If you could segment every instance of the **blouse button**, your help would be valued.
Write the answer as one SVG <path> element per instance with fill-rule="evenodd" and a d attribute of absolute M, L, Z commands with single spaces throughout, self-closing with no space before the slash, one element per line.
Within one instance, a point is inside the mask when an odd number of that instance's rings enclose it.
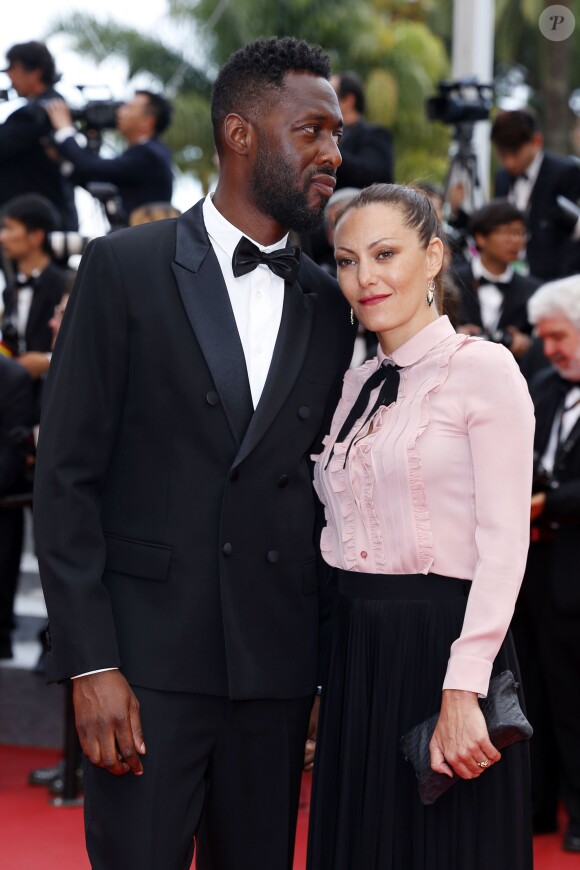
<path fill-rule="evenodd" d="M 361 558 L 366 559 L 368 555 L 368 553 L 364 550 L 360 552 L 360 554 Z"/>

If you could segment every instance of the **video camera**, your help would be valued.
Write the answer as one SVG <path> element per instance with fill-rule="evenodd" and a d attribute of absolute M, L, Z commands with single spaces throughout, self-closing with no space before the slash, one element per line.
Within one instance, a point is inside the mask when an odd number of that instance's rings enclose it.
<path fill-rule="evenodd" d="M 442 81 L 438 83 L 439 94 L 426 100 L 426 109 L 429 120 L 441 122 L 448 125 L 453 125 L 465 123 L 472 123 L 488 119 L 492 104 L 493 84 L 483 84 L 478 82 L 476 78 L 464 78 L 454 82 Z"/>
<path fill-rule="evenodd" d="M 75 109 L 71 109 L 71 115 L 73 120 L 79 127 L 84 132 L 88 130 L 101 131 L 108 129 L 115 129 L 116 125 L 116 114 L 117 110 L 122 104 L 121 102 L 107 99 L 105 100 L 88 100 L 83 107 Z"/>

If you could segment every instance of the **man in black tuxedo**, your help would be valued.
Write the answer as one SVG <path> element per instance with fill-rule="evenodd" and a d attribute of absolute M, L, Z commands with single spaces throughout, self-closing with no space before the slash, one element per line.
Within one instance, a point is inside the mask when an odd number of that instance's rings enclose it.
<path fill-rule="evenodd" d="M 28 193 L 37 193 L 49 199 L 60 213 L 59 229 L 75 230 L 79 227 L 74 201 L 74 190 L 69 181 L 62 176 L 58 162 L 49 155 L 48 145 L 52 130 L 45 108 L 47 102 L 60 96 L 52 87 L 59 79 L 52 56 L 43 43 L 32 41 L 15 45 L 7 52 L 8 67 L 6 71 L 17 94 L 26 98 L 27 103 L 12 113 L 0 126 L 0 205 L 17 196 Z"/>
<path fill-rule="evenodd" d="M 233 54 L 213 85 L 212 112 L 221 173 L 216 191 L 177 219 L 122 230 L 88 246 L 67 308 L 49 371 L 36 470 L 35 517 L 37 549 L 50 621 L 49 677 L 56 681 L 72 678 L 77 727 L 88 762 L 85 770 L 87 845 L 93 868 L 173 870 L 189 867 L 198 829 L 197 868 L 232 870 L 290 870 L 305 740 L 315 730 L 320 598 L 327 578 L 318 572 L 310 457 L 337 401 L 355 337 L 347 306 L 333 280 L 286 242 L 288 228 L 305 232 L 319 225 L 335 184 L 342 120 L 329 76 L 329 58 L 318 49 L 289 37 L 260 40 Z"/>
<path fill-rule="evenodd" d="M 49 353 L 52 347 L 52 335 L 49 322 L 67 287 L 68 281 L 67 273 L 53 262 L 47 235 L 58 226 L 58 218 L 54 208 L 48 200 L 36 194 L 27 194 L 10 200 L 1 210 L 0 231 L 0 244 L 3 256 L 14 265 L 15 279 L 9 282 L 3 293 L 4 312 L 1 326 L 5 339 L 9 336 L 14 345 L 13 350 L 23 365 L 27 366 L 27 354 L 31 352 Z M 29 374 L 37 374 L 32 369 Z"/>
<path fill-rule="evenodd" d="M 564 850 L 580 852 L 580 694 L 577 689 L 580 682 L 580 488 L 580 276 L 574 276 L 542 286 L 530 300 L 529 316 L 543 342 L 545 353 L 553 367 L 539 373 L 530 385 L 537 421 L 535 440 L 536 471 L 531 505 L 532 533 L 528 561 L 514 620 L 514 633 L 521 665 L 529 716 L 535 731 L 532 743 L 532 779 L 535 829 L 539 832 L 557 829 L 556 814 L 559 792 L 569 815 L 569 825 L 564 838 Z"/>
<path fill-rule="evenodd" d="M 366 105 L 363 83 L 355 73 L 348 72 L 334 75 L 331 82 L 337 94 L 340 108 L 344 121 L 344 134 L 340 144 L 342 163 L 337 175 L 337 187 L 349 187 L 362 188 L 374 183 L 391 183 L 393 179 L 393 149 L 390 131 L 384 127 L 366 122 L 364 117 Z"/>
<path fill-rule="evenodd" d="M 25 370 L 16 362 L 0 354 L 0 501 L 11 495 L 23 492 L 26 485 L 24 453 L 20 444 L 34 423 L 34 405 L 31 379 Z M 3 502 L 0 506 L 0 658 L 12 658 L 11 634 L 13 626 L 13 607 L 19 572 L 23 533 L 23 507 L 9 507 Z"/>
<path fill-rule="evenodd" d="M 55 130 L 55 141 L 60 154 L 76 168 L 72 179 L 79 184 L 102 181 L 112 183 L 118 187 L 126 220 L 135 209 L 149 203 L 169 203 L 172 197 L 173 175 L 170 151 L 159 137 L 169 126 L 171 119 L 171 104 L 160 95 L 149 91 L 140 90 L 117 110 L 116 127 L 129 146 L 121 155 L 110 159 L 102 158 L 77 144 L 70 111 L 62 99 L 53 101 L 47 105 L 47 111 Z"/>
<path fill-rule="evenodd" d="M 525 216 L 506 200 L 494 200 L 473 213 L 469 222 L 469 229 L 479 253 L 469 263 L 465 262 L 453 268 L 452 275 L 460 292 L 461 304 L 457 320 L 459 331 L 474 335 L 485 335 L 508 346 L 519 362 L 530 348 L 532 328 L 527 317 L 527 302 L 540 283 L 537 279 L 521 275 L 514 271 L 512 264 L 517 260 L 526 240 Z"/>
<path fill-rule="evenodd" d="M 537 120 L 531 109 L 501 112 L 492 125 L 491 138 L 502 166 L 495 179 L 495 197 L 506 197 L 526 215 L 529 237 L 527 256 L 531 274 L 545 281 L 569 275 L 580 270 L 580 232 L 576 219 L 569 216 L 556 202 L 560 194 L 576 204 L 580 198 L 580 168 L 574 160 L 557 156 L 543 148 L 543 137 L 538 127 Z"/>

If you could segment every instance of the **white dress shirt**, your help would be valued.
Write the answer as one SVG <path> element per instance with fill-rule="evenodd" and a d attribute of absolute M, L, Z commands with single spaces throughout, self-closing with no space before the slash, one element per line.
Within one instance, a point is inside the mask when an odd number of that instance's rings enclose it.
<path fill-rule="evenodd" d="M 538 176 L 544 156 L 544 150 L 539 150 L 535 157 L 527 168 L 525 174 L 526 177 L 521 176 L 517 177 L 508 195 L 508 199 L 516 208 L 525 213 L 528 209 L 532 191 Z"/>
<path fill-rule="evenodd" d="M 474 278 L 480 282 L 478 289 L 478 297 L 480 305 L 482 324 L 487 332 L 492 333 L 496 330 L 500 319 L 504 300 L 503 292 L 495 285 L 511 281 L 513 274 L 513 268 L 509 265 L 504 272 L 499 275 L 493 275 L 484 267 L 480 257 L 475 256 L 471 265 Z"/>
<path fill-rule="evenodd" d="M 273 273 L 267 265 L 261 263 L 250 273 L 237 278 L 233 275 L 232 258 L 235 249 L 243 235 L 241 231 L 224 218 L 214 205 L 209 194 L 203 202 L 203 214 L 204 222 L 223 275 L 243 349 L 254 407 L 258 404 L 268 373 L 281 321 L 284 297 L 284 280 Z M 269 252 L 286 246 L 288 234 L 271 246 L 264 246 L 250 239 L 260 250 Z"/>
<path fill-rule="evenodd" d="M 559 445 L 565 442 L 580 417 L 580 386 L 571 386 L 571 388 L 565 397 L 563 405 L 561 409 L 555 416 L 547 446 L 541 461 L 542 467 L 549 473 L 553 472 L 556 454 Z"/>
<path fill-rule="evenodd" d="M 243 349 L 254 408 L 256 408 L 263 390 L 270 366 L 281 321 L 284 297 L 284 280 L 276 275 L 264 264 L 260 264 L 251 272 L 238 278 L 234 276 L 232 262 L 233 253 L 244 233 L 224 218 L 214 205 L 209 193 L 203 204 L 203 216 L 205 225 L 223 275 Z M 271 246 L 264 246 L 247 236 L 260 250 L 269 252 L 285 246 L 288 238 L 288 234 Z M 103 668 L 77 675 L 72 679 L 109 670 L 117 668 Z"/>

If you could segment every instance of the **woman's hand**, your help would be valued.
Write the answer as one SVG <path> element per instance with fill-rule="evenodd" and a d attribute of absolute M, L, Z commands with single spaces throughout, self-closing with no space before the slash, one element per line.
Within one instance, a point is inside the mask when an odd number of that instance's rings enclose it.
<path fill-rule="evenodd" d="M 453 772 L 463 779 L 471 779 L 479 776 L 494 763 L 500 760 L 501 755 L 490 741 L 483 715 L 479 706 L 476 693 L 460 690 L 444 690 L 442 694 L 442 704 L 439 719 L 430 743 L 431 766 L 434 771 L 451 776 Z M 481 766 L 478 762 L 490 762 Z"/>

